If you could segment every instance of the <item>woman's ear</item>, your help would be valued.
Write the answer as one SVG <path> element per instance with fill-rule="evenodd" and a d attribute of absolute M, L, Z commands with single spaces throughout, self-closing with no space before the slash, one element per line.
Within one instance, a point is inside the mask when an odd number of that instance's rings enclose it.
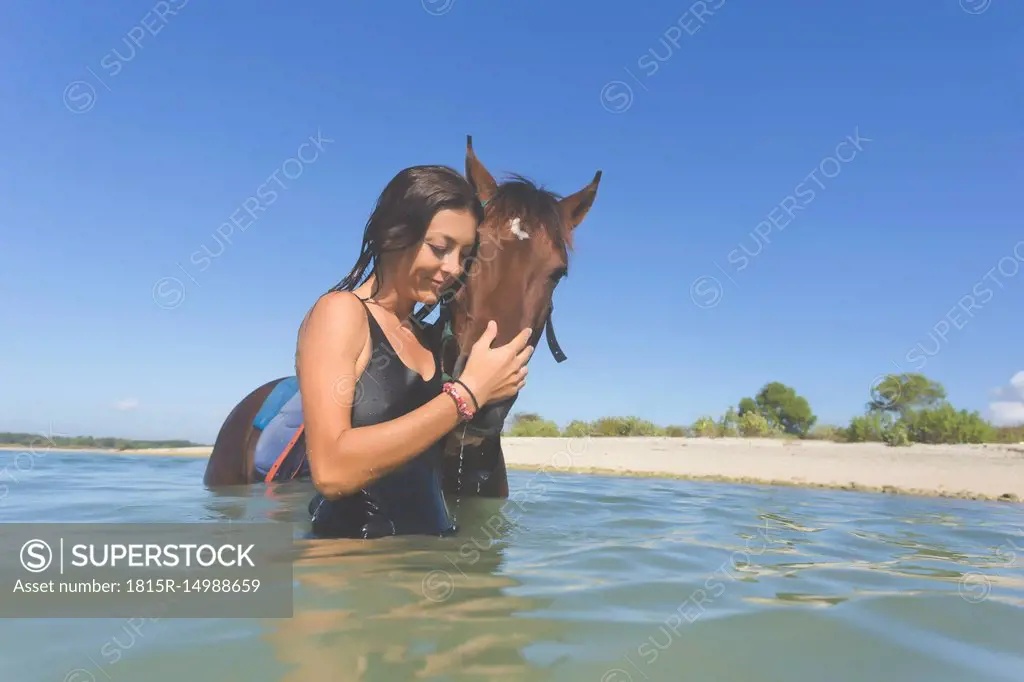
<path fill-rule="evenodd" d="M 471 135 L 467 135 L 466 170 L 466 175 L 481 202 L 491 201 L 497 190 L 497 184 L 493 177 L 476 156 L 473 150 Z"/>

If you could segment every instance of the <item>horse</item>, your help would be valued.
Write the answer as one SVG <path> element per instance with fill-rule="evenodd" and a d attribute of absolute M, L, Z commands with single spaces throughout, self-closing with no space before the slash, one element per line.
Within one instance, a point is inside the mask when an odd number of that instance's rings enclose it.
<path fill-rule="evenodd" d="M 534 329 L 530 344 L 535 346 L 544 332 L 551 353 L 559 364 L 566 359 L 556 339 L 551 318 L 555 286 L 566 276 L 574 231 L 592 207 L 603 171 L 598 171 L 588 186 L 564 198 L 515 174 L 499 185 L 474 152 L 472 136 L 467 136 L 466 174 L 484 208 L 485 216 L 479 228 L 478 244 L 459 279 L 445 284 L 437 303 L 419 308 L 412 320 L 424 330 L 427 343 L 439 358 L 444 379 L 458 378 L 464 368 L 470 348 L 492 318 L 499 328 L 494 344 L 505 344 L 525 327 Z M 309 479 L 297 378 L 278 377 L 249 392 L 231 411 L 220 428 L 204 474 L 204 484 L 209 487 Z M 507 473 L 500 442 L 502 425 L 519 395 L 484 406 L 471 421 L 458 426 L 446 436 L 442 486 L 446 493 L 484 497 L 508 497 Z M 424 320 L 439 306 L 437 322 L 427 325 Z M 263 466 L 256 467 L 257 454 Z"/>
<path fill-rule="evenodd" d="M 516 175 L 499 185 L 474 152 L 471 136 L 467 138 L 466 175 L 485 207 L 485 217 L 479 228 L 480 242 L 474 262 L 466 266 L 464 275 L 472 282 L 456 291 L 442 311 L 441 363 L 446 376 L 458 377 L 467 362 L 470 348 L 492 318 L 497 324 L 496 345 L 507 343 L 524 327 L 534 329 L 529 344 L 536 347 L 543 332 L 556 363 L 567 359 L 555 336 L 552 318 L 554 291 L 567 274 L 574 233 L 593 205 L 602 174 L 599 169 L 588 186 L 563 198 Z M 519 395 L 487 405 L 469 422 L 456 428 L 446 436 L 443 481 L 445 493 L 506 499 L 509 494 L 505 462 L 500 440 L 504 422 Z"/>

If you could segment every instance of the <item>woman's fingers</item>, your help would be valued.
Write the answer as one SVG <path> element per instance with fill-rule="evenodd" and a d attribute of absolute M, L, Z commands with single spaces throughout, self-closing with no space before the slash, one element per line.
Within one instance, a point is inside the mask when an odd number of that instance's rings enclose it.
<path fill-rule="evenodd" d="M 513 354 L 517 354 L 525 348 L 532 334 L 532 329 L 526 328 L 521 331 L 517 336 L 504 346 L 512 350 Z"/>
<path fill-rule="evenodd" d="M 519 350 L 526 347 L 529 340 L 532 335 L 532 328 L 527 328 L 522 330 L 515 340 L 516 342 L 516 349 Z"/>
<path fill-rule="evenodd" d="M 474 345 L 477 345 L 486 348 L 490 348 L 493 341 L 497 333 L 497 326 L 495 320 L 489 320 L 485 329 Z"/>
<path fill-rule="evenodd" d="M 534 352 L 535 348 L 534 346 L 527 346 L 517 353 L 515 358 L 517 363 L 525 365 Z"/>

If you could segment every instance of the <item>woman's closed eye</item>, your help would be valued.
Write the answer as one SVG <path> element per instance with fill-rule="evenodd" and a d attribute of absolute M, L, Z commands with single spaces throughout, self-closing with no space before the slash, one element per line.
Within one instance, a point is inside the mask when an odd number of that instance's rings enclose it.
<path fill-rule="evenodd" d="M 455 245 L 447 246 L 441 246 L 428 243 L 428 245 L 436 257 L 442 259 L 454 250 Z M 466 261 L 472 254 L 472 247 L 461 249 L 459 256 L 461 262 Z"/>

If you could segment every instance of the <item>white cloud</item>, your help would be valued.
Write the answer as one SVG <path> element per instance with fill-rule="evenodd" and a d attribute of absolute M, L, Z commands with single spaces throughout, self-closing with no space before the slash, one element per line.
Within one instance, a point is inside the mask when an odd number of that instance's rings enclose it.
<path fill-rule="evenodd" d="M 994 391 L 994 397 L 999 399 L 989 403 L 989 410 L 992 415 L 991 419 L 994 424 L 1002 426 L 1024 424 L 1024 370 L 1018 372 L 1010 379 L 1009 384 Z"/>
<path fill-rule="evenodd" d="M 139 401 L 134 398 L 129 398 L 117 402 L 114 406 L 116 410 L 123 411 L 129 411 L 137 409 L 139 406 Z"/>
<path fill-rule="evenodd" d="M 1002 401 L 989 404 L 989 408 L 992 414 L 992 422 L 999 426 L 1012 426 L 1020 424 L 1024 424 L 1024 402 L 1017 402 Z"/>

